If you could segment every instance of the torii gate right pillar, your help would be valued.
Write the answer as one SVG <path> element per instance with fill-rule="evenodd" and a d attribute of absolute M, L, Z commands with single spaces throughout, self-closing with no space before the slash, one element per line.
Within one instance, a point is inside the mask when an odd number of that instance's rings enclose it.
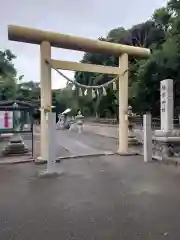
<path fill-rule="evenodd" d="M 128 117 L 127 113 L 128 109 L 128 68 L 128 55 L 126 52 L 119 57 L 119 67 L 121 68 L 122 72 L 126 72 L 125 73 L 124 75 L 119 77 L 119 142 L 118 153 L 120 153 L 124 154 L 128 153 Z"/>

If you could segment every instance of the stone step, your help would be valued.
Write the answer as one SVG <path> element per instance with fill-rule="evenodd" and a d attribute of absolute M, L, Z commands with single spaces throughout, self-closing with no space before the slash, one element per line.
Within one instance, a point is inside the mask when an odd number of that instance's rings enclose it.
<path fill-rule="evenodd" d="M 28 153 L 28 147 L 22 142 L 20 143 L 10 143 L 6 146 L 2 152 L 3 155 L 20 154 L 23 154 Z"/>

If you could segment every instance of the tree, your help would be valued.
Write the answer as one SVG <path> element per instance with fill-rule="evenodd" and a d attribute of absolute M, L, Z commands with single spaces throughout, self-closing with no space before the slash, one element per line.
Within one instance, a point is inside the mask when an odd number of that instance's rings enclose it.
<path fill-rule="evenodd" d="M 166 35 L 165 31 L 156 24 L 155 20 L 152 19 L 140 24 L 135 25 L 130 29 L 126 29 L 122 27 L 117 28 L 110 30 L 107 36 L 103 41 L 107 41 L 111 42 L 131 45 L 141 47 L 148 47 L 154 49 L 159 49 L 165 41 Z M 143 64 L 143 60 L 134 57 L 130 57 L 129 60 L 129 78 L 130 96 L 129 100 L 134 107 L 135 104 L 135 110 L 141 111 L 145 109 L 145 107 L 136 107 L 137 103 L 141 97 L 137 95 L 141 88 L 143 92 L 142 85 L 144 88 L 145 83 L 142 84 L 143 80 L 137 79 L 140 77 L 139 72 L 140 65 Z M 112 115 L 117 114 L 117 108 L 115 103 L 115 99 L 118 99 L 117 92 L 112 90 L 112 87 L 109 87 L 107 91 L 107 96 L 103 96 L 97 97 L 91 101 L 91 104 L 88 103 L 89 108 L 93 107 L 94 111 L 92 111 L 93 114 L 104 115 L 104 112 L 110 112 Z M 103 54 L 85 53 L 82 62 L 94 64 L 106 65 L 117 66 L 119 65 L 118 58 L 107 54 Z M 88 85 L 99 85 L 108 81 L 115 76 L 101 74 L 99 78 L 97 74 L 93 73 L 76 72 L 75 77 L 76 81 Z M 146 108 L 150 105 L 145 104 Z M 142 79 L 143 77 L 141 73 Z"/>
<path fill-rule="evenodd" d="M 4 51 L 1 50 L 0 53 L 0 76 L 8 76 L 6 75 L 10 76 L 15 77 L 17 73 L 16 69 L 15 68 L 13 63 L 11 62 L 17 57 L 8 49 Z"/>
<path fill-rule="evenodd" d="M 16 76 L 17 72 L 13 63 L 13 60 L 17 57 L 8 49 L 4 51 L 1 50 L 0 53 L 0 99 L 2 100 L 6 100 L 13 99 L 15 95 L 16 80 Z"/>
<path fill-rule="evenodd" d="M 152 17 L 153 20 L 158 28 L 162 29 L 165 33 L 165 35 L 168 31 L 171 25 L 171 15 L 168 10 L 167 8 L 163 7 L 161 8 L 160 8 L 156 10 L 155 11 Z"/>

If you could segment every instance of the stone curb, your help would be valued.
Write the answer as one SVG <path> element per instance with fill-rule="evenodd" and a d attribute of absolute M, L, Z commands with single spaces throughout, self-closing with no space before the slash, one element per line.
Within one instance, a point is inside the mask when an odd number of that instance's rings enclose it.
<path fill-rule="evenodd" d="M 31 159 L 23 160 L 17 160 L 19 161 L 13 160 L 8 161 L 10 160 L 5 161 L 7 160 L 0 161 L 0 165 L 11 165 L 25 163 L 29 163 L 34 162 L 34 160 L 32 157 Z"/>
<path fill-rule="evenodd" d="M 62 161 L 62 160 L 66 160 L 76 158 L 74 159 L 85 157 L 94 157 L 107 156 L 117 154 L 113 152 L 108 152 L 106 153 L 93 154 L 81 155 L 75 155 L 65 156 L 59 157 L 56 159 L 56 163 L 58 163 Z M 36 159 L 34 160 L 35 164 L 39 165 L 42 164 L 46 164 L 47 162 L 47 160 L 38 160 Z"/>
<path fill-rule="evenodd" d="M 116 154 L 120 156 L 131 156 L 140 155 L 136 152 L 135 152 L 121 153 L 117 152 Z"/>

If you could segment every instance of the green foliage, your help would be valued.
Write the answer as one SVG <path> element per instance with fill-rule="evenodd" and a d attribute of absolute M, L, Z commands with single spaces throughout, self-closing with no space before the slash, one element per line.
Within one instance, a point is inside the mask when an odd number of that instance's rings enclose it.
<path fill-rule="evenodd" d="M 17 72 L 16 71 L 16 70 L 13 63 L 12 62 L 14 58 L 15 60 L 16 56 L 8 49 L 4 51 L 0 51 L 0 76 L 6 76 L 7 74 L 13 77 L 15 77 Z"/>
<path fill-rule="evenodd" d="M 4 51 L 0 51 L 0 99 L 3 100 L 9 100 L 14 99 L 15 95 L 16 83 L 16 76 L 17 72 L 14 66 L 13 61 L 16 57 L 10 50 L 6 50 Z"/>
<path fill-rule="evenodd" d="M 159 8 L 155 11 L 152 18 L 143 23 L 138 24 L 129 29 L 127 29 L 120 27 L 110 30 L 106 38 L 102 39 L 105 41 L 143 47 L 151 48 L 153 51 L 151 56 L 147 59 L 139 59 L 134 57 L 130 57 L 129 62 L 129 102 L 133 107 L 133 111 L 140 113 L 147 111 L 151 111 L 155 115 L 159 115 L 160 111 L 160 81 L 167 78 L 171 78 L 174 80 L 175 88 L 175 108 L 180 104 L 180 99 L 179 95 L 180 91 L 180 75 L 179 71 L 180 59 L 180 1 L 176 0 L 169 0 L 166 7 Z M 98 111 L 98 115 L 104 115 L 104 112 L 111 112 L 111 116 L 116 113 L 114 105 L 114 99 L 118 97 L 116 92 L 115 92 L 109 87 L 107 96 L 97 100 L 94 108 Z M 118 58 L 103 54 L 85 53 L 82 61 L 87 63 L 118 66 Z M 76 72 L 75 77 L 76 81 L 86 84 L 92 85 L 93 84 L 97 84 L 96 79 L 94 74 Z M 101 83 L 109 80 L 110 76 L 101 75 Z"/>

